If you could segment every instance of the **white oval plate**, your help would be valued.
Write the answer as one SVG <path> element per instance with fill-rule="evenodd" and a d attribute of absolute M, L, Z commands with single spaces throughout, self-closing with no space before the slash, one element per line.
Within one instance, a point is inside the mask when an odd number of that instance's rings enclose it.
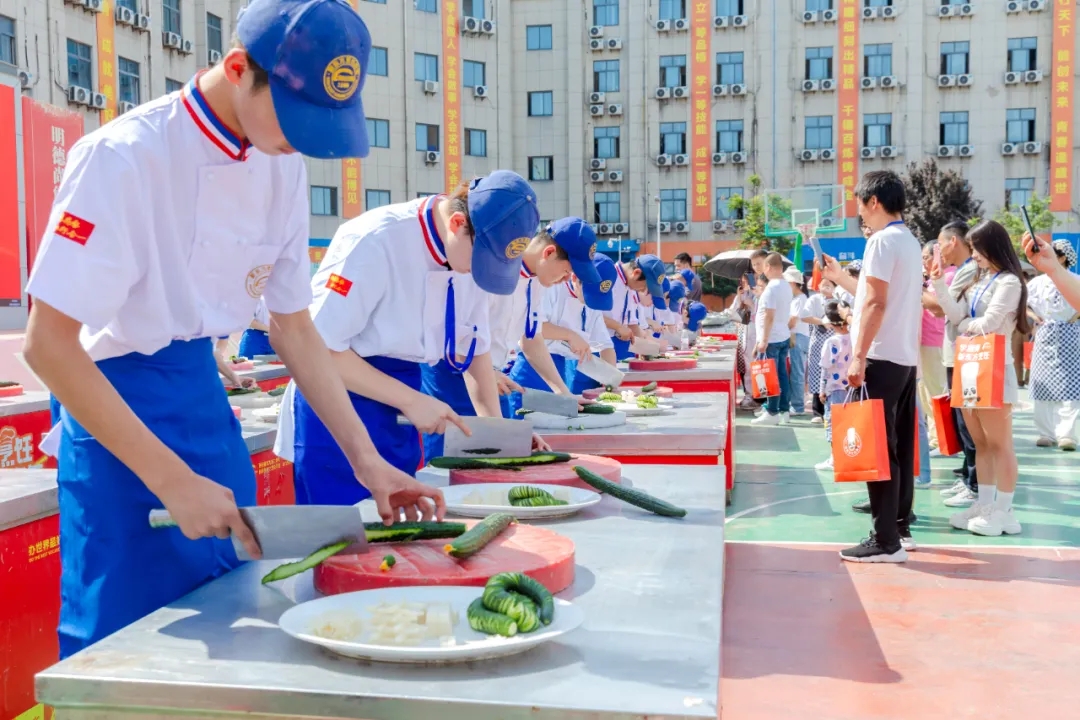
<path fill-rule="evenodd" d="M 466 615 L 467 606 L 482 594 L 482 587 L 443 586 L 439 587 L 407 587 L 376 589 L 319 598 L 290 608 L 279 619 L 279 628 L 296 639 L 323 647 L 338 654 L 357 659 L 396 663 L 442 664 L 466 662 L 513 655 L 553 640 L 575 629 L 582 624 L 584 617 L 582 610 L 570 602 L 556 598 L 553 623 L 530 633 L 512 637 L 490 636 L 474 631 L 469 625 Z M 421 645 L 404 647 L 363 643 L 369 616 L 366 608 L 384 602 L 447 603 L 459 617 L 454 629 L 455 644 L 443 647 L 438 639 L 427 639 Z M 313 629 L 327 615 L 340 613 L 358 616 L 366 629 L 359 641 L 332 640 L 313 634 Z"/>
<path fill-rule="evenodd" d="M 443 488 L 443 493 L 449 513 L 457 516 L 483 518 L 495 512 L 510 512 L 520 520 L 563 517 L 572 515 L 600 501 L 601 497 L 597 492 L 580 488 L 534 483 L 511 483 L 485 483 L 454 485 Z M 569 492 L 569 505 L 533 507 L 519 507 L 511 506 L 505 497 L 511 488 L 519 485 L 527 485 L 545 490 L 555 496 L 561 491 Z M 501 491 L 506 501 L 503 505 L 479 505 L 465 504 L 464 499 L 471 493 L 479 493 L 483 498 L 496 491 Z"/>
<path fill-rule="evenodd" d="M 278 420 L 280 412 L 280 404 L 275 402 L 275 405 L 271 407 L 261 408 L 255 409 L 251 411 L 252 416 L 258 420 L 269 423 L 276 423 Z"/>

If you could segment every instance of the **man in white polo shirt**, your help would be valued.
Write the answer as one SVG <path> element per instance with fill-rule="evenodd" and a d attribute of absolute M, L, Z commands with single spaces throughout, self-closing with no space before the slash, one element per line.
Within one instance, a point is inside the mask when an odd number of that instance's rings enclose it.
<path fill-rule="evenodd" d="M 783 277 L 783 257 L 778 253 L 772 252 L 764 260 L 764 273 L 769 281 L 758 302 L 755 326 L 757 341 L 755 357 L 764 355 L 775 362 L 780 391 L 780 395 L 768 398 L 765 412 L 751 422 L 752 425 L 776 425 L 787 421 L 790 405 L 787 363 L 790 350 L 790 334 L 789 323 L 793 293 L 790 285 Z"/>

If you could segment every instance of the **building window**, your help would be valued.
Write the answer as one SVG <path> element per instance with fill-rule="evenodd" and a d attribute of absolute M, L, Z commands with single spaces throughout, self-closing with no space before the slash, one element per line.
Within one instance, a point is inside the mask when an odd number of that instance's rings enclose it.
<path fill-rule="evenodd" d="M 864 129 L 863 147 L 879 147 L 892 145 L 891 138 L 891 114 L 868 114 L 864 116 Z"/>
<path fill-rule="evenodd" d="M 414 0 L 415 6 L 418 11 L 435 14 L 438 12 L 438 5 L 437 0 Z"/>
<path fill-rule="evenodd" d="M 388 53 L 386 48 L 373 46 L 370 51 L 368 65 L 368 74 L 375 76 L 388 76 Z"/>
<path fill-rule="evenodd" d="M 369 189 L 365 191 L 365 210 L 371 210 L 380 207 L 386 206 L 391 204 L 391 193 L 387 190 L 381 190 Z"/>
<path fill-rule="evenodd" d="M 683 19 L 686 17 L 685 8 L 685 0 L 660 0 L 659 5 L 658 20 L 668 20 Z"/>
<path fill-rule="evenodd" d="M 969 135 L 968 112 L 940 112 L 940 145 L 964 145 L 968 144 Z"/>
<path fill-rule="evenodd" d="M 68 66 L 68 85 L 80 87 L 89 90 L 93 88 L 91 62 L 91 46 L 68 39 L 67 44 Z"/>
<path fill-rule="evenodd" d="M 416 123 L 416 146 L 417 150 L 422 152 L 439 150 L 439 126 L 430 124 Z"/>
<path fill-rule="evenodd" d="M 730 198 L 737 196 L 742 196 L 742 187 L 716 187 L 716 219 L 728 220 L 741 219 L 742 214 L 741 211 L 737 212 L 730 208 Z"/>
<path fill-rule="evenodd" d="M 594 143 L 593 158 L 612 159 L 620 157 L 620 127 L 593 127 Z"/>
<path fill-rule="evenodd" d="M 416 197 L 417 199 L 434 196 L 439 193 L 425 192 L 417 192 Z"/>
<path fill-rule="evenodd" d="M 668 55 L 659 57 L 660 75 L 660 86 L 669 88 L 686 86 L 686 55 Z"/>
<path fill-rule="evenodd" d="M 661 154 L 685 154 L 685 148 L 686 122 L 660 123 L 660 150 Z"/>
<path fill-rule="evenodd" d="M 869 77 L 880 77 L 892 75 L 892 44 L 869 44 L 864 47 L 864 76 Z"/>
<path fill-rule="evenodd" d="M 1035 128 L 1036 112 L 1035 108 L 1021 108 L 1017 109 L 1006 109 L 1007 133 L 1006 141 L 1010 143 L 1016 143 L 1031 142 L 1035 140 Z"/>
<path fill-rule="evenodd" d="M 528 173 L 530 181 L 549 181 L 553 179 L 553 156 L 534 156 L 528 158 Z"/>
<path fill-rule="evenodd" d="M 463 14 L 467 17 L 472 17 L 480 19 L 485 19 L 485 13 L 484 0 L 463 0 L 462 5 L 461 5 Z"/>
<path fill-rule="evenodd" d="M 831 79 L 833 76 L 833 48 L 831 47 L 811 47 L 806 49 L 805 68 L 805 75 L 806 79 L 814 80 Z"/>
<path fill-rule="evenodd" d="M 744 6 L 743 0 L 716 0 L 715 5 L 715 16 L 729 16 L 742 15 Z"/>
<path fill-rule="evenodd" d="M 386 0 L 365 0 L 363 1 L 368 2 L 376 4 L 386 4 Z"/>
<path fill-rule="evenodd" d="M 15 23 L 14 19 L 0 15 L 0 63 L 4 63 L 10 65 L 18 65 L 17 61 L 16 44 Z"/>
<path fill-rule="evenodd" d="M 967 74 L 969 71 L 969 42 L 951 42 L 941 43 L 941 74 L 953 75 L 962 74 Z"/>
<path fill-rule="evenodd" d="M 686 220 L 686 203 L 687 191 L 684 189 L 662 189 L 660 192 L 661 207 L 660 212 L 660 218 L 661 222 L 678 222 Z"/>
<path fill-rule="evenodd" d="M 1037 53 L 1037 37 L 1026 37 L 1022 38 L 1008 38 L 1008 71 L 1023 72 L 1036 69 Z"/>
<path fill-rule="evenodd" d="M 1005 183 L 1005 205 L 1010 208 L 1014 208 L 1029 204 L 1034 193 L 1034 178 L 1006 178 Z"/>
<path fill-rule="evenodd" d="M 885 7 L 892 6 L 892 0 L 864 0 L 864 7 Z"/>
<path fill-rule="evenodd" d="M 620 200 L 620 192 L 598 192 L 594 194 L 594 222 L 599 223 L 616 223 L 621 221 Z"/>
<path fill-rule="evenodd" d="M 527 40 L 527 50 L 531 51 L 536 50 L 552 50 L 552 29 L 551 25 L 533 25 L 526 28 Z"/>
<path fill-rule="evenodd" d="M 593 0 L 593 24 L 600 26 L 615 26 L 619 25 L 619 0 Z"/>
<path fill-rule="evenodd" d="M 733 152 L 741 152 L 743 149 L 743 138 L 744 124 L 742 120 L 721 120 L 716 122 L 716 151 L 728 153 Z"/>
<path fill-rule="evenodd" d="M 173 79 L 165 77 L 165 90 L 166 94 L 178 91 L 182 89 L 183 83 Z"/>
<path fill-rule="evenodd" d="M 337 187 L 311 185 L 310 190 L 310 208 L 311 215 L 324 216 L 335 216 L 338 214 L 337 203 Z"/>
<path fill-rule="evenodd" d="M 414 66 L 415 80 L 420 81 L 439 81 L 439 75 L 438 56 L 421 53 L 414 53 Z"/>
<path fill-rule="evenodd" d="M 553 95 L 552 91 L 536 91 L 528 93 L 528 115 L 532 117 L 541 117 L 553 115 Z"/>
<path fill-rule="evenodd" d="M 223 50 L 222 27 L 222 21 L 220 17 L 207 12 L 206 19 L 206 38 L 208 51 L 214 51 L 221 55 Z"/>
<path fill-rule="evenodd" d="M 832 0 L 806 0 L 806 11 L 821 11 L 833 9 L 833 5 Z"/>
<path fill-rule="evenodd" d="M 463 86 L 473 88 L 486 85 L 486 68 L 485 63 L 467 60 L 464 60 L 462 66 Z"/>
<path fill-rule="evenodd" d="M 384 119 L 367 118 L 366 123 L 367 133 L 370 147 L 375 148 L 390 148 L 389 127 L 389 121 Z"/>
<path fill-rule="evenodd" d="M 465 128 L 465 154 L 469 156 L 483 157 L 487 157 L 486 146 L 486 130 Z"/>
<path fill-rule="evenodd" d="M 115 0 L 115 7 L 123 7 L 135 13 L 139 13 L 139 9 L 137 4 L 137 0 Z"/>
<path fill-rule="evenodd" d="M 119 89 L 118 101 L 127 102 L 137 105 L 141 103 L 140 80 L 140 67 L 138 63 L 119 56 L 117 62 Z"/>
<path fill-rule="evenodd" d="M 717 75 L 717 83 L 726 85 L 735 84 L 740 84 L 744 82 L 744 52 L 727 52 L 725 53 L 717 53 L 716 57 Z"/>
<path fill-rule="evenodd" d="M 832 133 L 833 129 L 833 118 L 830 114 L 825 116 L 809 116 L 805 118 L 805 147 L 808 149 L 828 149 L 833 147 Z"/>
<path fill-rule="evenodd" d="M 182 18 L 180 6 L 181 0 L 162 0 L 162 27 L 163 31 L 175 33 L 182 36 Z"/>
<path fill-rule="evenodd" d="M 606 60 L 604 61 L 594 61 L 593 66 L 593 84 L 595 92 L 618 92 L 620 87 L 619 60 Z"/>

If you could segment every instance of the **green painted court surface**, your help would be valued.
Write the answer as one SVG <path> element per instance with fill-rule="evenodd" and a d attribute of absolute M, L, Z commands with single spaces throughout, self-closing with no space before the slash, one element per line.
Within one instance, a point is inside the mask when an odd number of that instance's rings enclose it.
<path fill-rule="evenodd" d="M 870 515 L 852 511 L 851 504 L 866 498 L 865 484 L 834 483 L 832 473 L 813 470 L 813 466 L 829 455 L 822 425 L 811 425 L 808 419 L 795 420 L 788 426 L 758 428 L 749 426 L 750 415 L 741 412 L 737 420 L 735 492 L 727 516 L 727 541 L 853 544 L 866 536 L 870 528 Z M 1021 409 L 1014 414 L 1014 440 L 1021 472 L 1013 507 L 1024 529 L 1020 535 L 988 538 L 953 529 L 948 523 L 949 515 L 958 510 L 944 506 L 939 491 L 955 482 L 952 469 L 961 466 L 961 456 L 931 459 L 933 487 L 916 490 L 915 511 L 919 521 L 911 527 L 914 540 L 921 545 L 1080 547 L 1080 453 L 1038 447 L 1030 409 Z"/>

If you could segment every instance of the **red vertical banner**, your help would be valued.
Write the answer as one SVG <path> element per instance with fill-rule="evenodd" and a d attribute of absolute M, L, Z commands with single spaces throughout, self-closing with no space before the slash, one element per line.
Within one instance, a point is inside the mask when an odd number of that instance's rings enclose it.
<path fill-rule="evenodd" d="M 445 146 L 444 153 L 445 185 L 447 192 L 451 192 L 461 183 L 461 138 L 460 115 L 460 72 L 461 68 L 459 42 L 460 38 L 457 0 L 445 0 L 443 4 L 443 57 L 445 78 L 444 89 L 444 124 Z"/>
<path fill-rule="evenodd" d="M 22 97 L 23 134 L 23 161 L 26 214 L 27 267 L 32 268 L 36 253 L 44 234 L 55 195 L 63 175 L 68 150 L 83 135 L 83 119 L 80 114 L 62 109 L 52 105 L 38 103 L 27 97 Z"/>
<path fill-rule="evenodd" d="M 106 97 L 106 106 L 101 112 L 101 123 L 104 124 L 116 117 L 117 103 L 117 76 L 116 57 L 114 47 L 115 22 L 113 10 L 115 0 L 102 0 L 101 9 L 96 18 L 96 28 L 98 55 L 98 91 Z"/>
<path fill-rule="evenodd" d="M 15 126 L 15 92 L 13 87 L 0 84 L 0 306 L 17 307 L 21 305 L 22 289 L 19 219 L 17 152 Z"/>
<path fill-rule="evenodd" d="M 1054 15 L 1052 49 L 1053 58 L 1052 69 L 1051 129 L 1049 207 L 1052 212 L 1069 212 L 1073 206 L 1071 185 L 1073 156 L 1074 81 L 1075 59 L 1075 27 L 1076 5 L 1075 0 L 1055 0 L 1053 9 Z"/>
<path fill-rule="evenodd" d="M 859 0 L 839 0 L 840 20 L 838 27 L 840 50 L 838 72 L 839 143 L 837 148 L 839 159 L 837 164 L 838 184 L 844 185 L 845 217 L 853 217 L 855 210 L 853 191 L 858 176 L 859 114 L 858 110 L 859 94 L 858 72 L 859 30 Z"/>
<path fill-rule="evenodd" d="M 692 60 L 691 64 L 692 140 L 692 181 L 691 196 L 693 200 L 691 218 L 693 222 L 709 222 L 712 218 L 712 169 L 711 156 L 712 152 L 711 133 L 712 120 L 711 69 L 710 57 L 711 53 L 712 20 L 711 5 L 707 0 L 692 0 L 691 25 Z"/>
<path fill-rule="evenodd" d="M 359 158 L 343 158 L 342 163 L 341 193 L 342 197 L 342 219 L 350 219 L 356 217 L 363 212 L 363 203 L 361 197 L 361 162 Z M 354 9 L 358 9 L 358 0 L 348 0 Z"/>

